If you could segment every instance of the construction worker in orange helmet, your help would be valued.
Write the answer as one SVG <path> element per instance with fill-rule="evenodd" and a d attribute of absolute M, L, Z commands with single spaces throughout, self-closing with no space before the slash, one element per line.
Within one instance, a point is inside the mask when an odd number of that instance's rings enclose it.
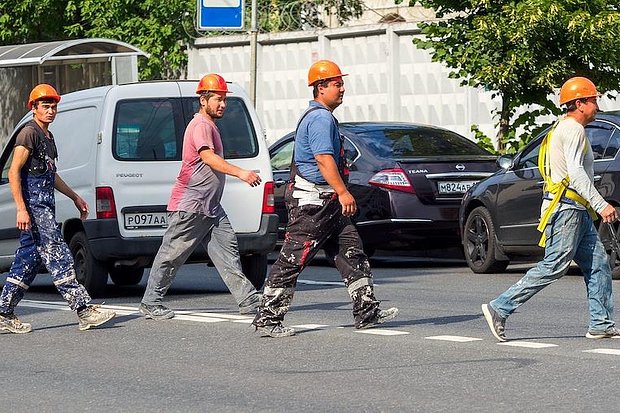
<path fill-rule="evenodd" d="M 308 73 L 308 85 L 313 87 L 313 99 L 298 121 L 291 167 L 291 179 L 286 188 L 285 198 L 290 219 L 287 226 L 285 240 L 280 253 L 269 274 L 264 288 L 263 297 L 253 324 L 262 336 L 278 338 L 295 335 L 294 329 L 283 325 L 283 319 L 291 304 L 297 280 L 300 273 L 320 249 L 339 264 L 339 270 L 352 302 L 355 329 L 366 328 L 389 321 L 397 316 L 398 308 L 380 309 L 379 302 L 375 297 L 370 266 L 360 238 L 350 218 L 357 211 L 356 200 L 346 187 L 347 175 L 344 153 L 344 142 L 339 132 L 338 124 L 332 113 L 342 103 L 345 90 L 342 71 L 333 61 L 321 60 L 311 66 Z"/>
<path fill-rule="evenodd" d="M 584 77 L 573 77 L 563 84 L 560 91 L 560 104 L 566 106 L 566 113 L 552 128 L 542 141 L 538 158 L 538 166 L 544 182 L 543 197 L 539 230 L 543 233 L 539 245 L 545 248 L 544 258 L 519 281 L 490 303 L 482 305 L 483 314 L 492 333 L 499 341 L 506 341 L 505 330 L 506 319 L 520 306 L 545 287 L 562 277 L 567 271 L 571 262 L 576 262 L 582 271 L 586 285 L 589 308 L 589 324 L 585 336 L 592 339 L 611 338 L 620 338 L 620 332 L 613 319 L 612 278 L 607 254 L 594 223 L 599 214 L 604 223 L 611 223 L 618 218 L 615 208 L 607 202 L 594 186 L 593 152 L 584 127 L 594 119 L 598 110 L 597 101 L 599 94 L 593 82 Z"/>
<path fill-rule="evenodd" d="M 19 334 L 32 331 L 32 324 L 21 322 L 14 313 L 14 310 L 35 278 L 40 265 L 44 264 L 51 276 L 55 286 L 72 310 L 77 312 L 80 330 L 86 330 L 105 323 L 115 316 L 114 312 L 101 309 L 88 303 L 92 300 L 85 288 L 77 282 L 73 258 L 56 222 L 55 213 L 55 189 L 73 200 L 81 219 L 85 219 L 89 213 L 87 203 L 63 181 L 56 171 L 57 150 L 54 137 L 48 127 L 56 117 L 58 101 L 62 98 L 53 87 L 47 84 L 39 84 L 31 90 L 27 104 L 33 115 L 33 119 L 24 125 L 16 136 L 13 157 L 8 174 L 10 187 L 17 208 L 16 225 L 21 232 L 20 244 L 15 254 L 15 258 L 0 295 L 0 329 Z"/>

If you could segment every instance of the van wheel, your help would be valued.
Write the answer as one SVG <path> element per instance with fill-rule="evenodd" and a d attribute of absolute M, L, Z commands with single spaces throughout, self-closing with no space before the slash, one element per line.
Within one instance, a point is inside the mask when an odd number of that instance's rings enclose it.
<path fill-rule="evenodd" d="M 504 271 L 508 265 L 509 261 L 495 259 L 496 235 L 490 213 L 485 207 L 477 207 L 468 216 L 465 224 L 463 244 L 466 261 L 471 270 L 476 273 L 491 273 Z"/>
<path fill-rule="evenodd" d="M 74 234 L 69 243 L 69 247 L 74 258 L 74 265 L 78 282 L 83 285 L 93 298 L 103 297 L 107 284 L 108 274 L 107 269 L 102 262 L 95 259 L 90 251 L 90 246 L 84 232 L 78 232 Z"/>
<path fill-rule="evenodd" d="M 118 267 L 114 267 L 110 268 L 109 273 L 111 279 L 115 285 L 120 286 L 124 286 L 135 285 L 139 284 L 143 276 L 144 269 L 140 267 L 135 267 L 122 266 Z"/>
<path fill-rule="evenodd" d="M 241 256 L 241 263 L 244 274 L 252 283 L 257 290 L 259 290 L 263 287 L 267 273 L 267 254 L 252 254 L 254 255 Z"/>

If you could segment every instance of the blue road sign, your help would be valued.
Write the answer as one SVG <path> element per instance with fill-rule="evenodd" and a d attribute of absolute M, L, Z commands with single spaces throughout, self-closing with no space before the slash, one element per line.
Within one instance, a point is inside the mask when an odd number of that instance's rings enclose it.
<path fill-rule="evenodd" d="M 198 0 L 197 30 L 243 30 L 244 26 L 244 0 Z"/>

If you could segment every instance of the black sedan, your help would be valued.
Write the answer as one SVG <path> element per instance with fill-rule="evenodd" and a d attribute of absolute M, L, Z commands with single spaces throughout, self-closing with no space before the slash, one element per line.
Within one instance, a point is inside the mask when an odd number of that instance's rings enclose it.
<path fill-rule="evenodd" d="M 547 129 L 513 157 L 505 155 L 498 159 L 500 171 L 470 189 L 463 199 L 459 217 L 463 238 L 463 248 L 468 265 L 476 273 L 502 272 L 511 260 L 540 258 L 545 250 L 537 246 L 541 234 L 536 229 L 539 222 L 543 183 L 537 165 L 539 148 Z M 618 153 L 620 146 L 620 112 L 598 113 L 596 120 L 585 127 L 586 133 L 591 143 L 595 159 L 594 163 L 595 185 L 604 198 L 618 209 L 620 205 L 620 157 Z M 620 277 L 620 270 L 617 253 L 613 251 L 610 240 L 610 234 L 608 225 L 599 225 L 599 233 L 610 255 L 614 278 Z"/>
<path fill-rule="evenodd" d="M 365 122 L 340 123 L 340 131 L 345 139 L 345 152 L 350 171 L 348 187 L 358 203 L 358 211 L 353 220 L 363 241 L 366 252 L 370 255 L 377 249 L 388 250 L 402 250 L 458 247 L 460 243 L 458 223 L 458 210 L 462 196 L 473 184 L 497 171 L 496 157 L 485 151 L 463 136 L 442 128 L 409 123 Z M 276 212 L 280 219 L 280 239 L 282 239 L 287 221 L 286 208 L 283 201 L 285 185 L 289 180 L 294 138 L 294 133 L 290 133 L 270 146 L 271 163 L 274 175 Z"/>

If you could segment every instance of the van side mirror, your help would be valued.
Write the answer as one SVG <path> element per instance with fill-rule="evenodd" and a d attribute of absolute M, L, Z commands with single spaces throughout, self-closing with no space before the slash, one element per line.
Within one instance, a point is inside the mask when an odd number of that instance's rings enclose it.
<path fill-rule="evenodd" d="M 506 170 L 510 169 L 513 165 L 514 160 L 512 156 L 507 154 L 499 157 L 496 162 L 498 166 L 502 169 Z"/>

